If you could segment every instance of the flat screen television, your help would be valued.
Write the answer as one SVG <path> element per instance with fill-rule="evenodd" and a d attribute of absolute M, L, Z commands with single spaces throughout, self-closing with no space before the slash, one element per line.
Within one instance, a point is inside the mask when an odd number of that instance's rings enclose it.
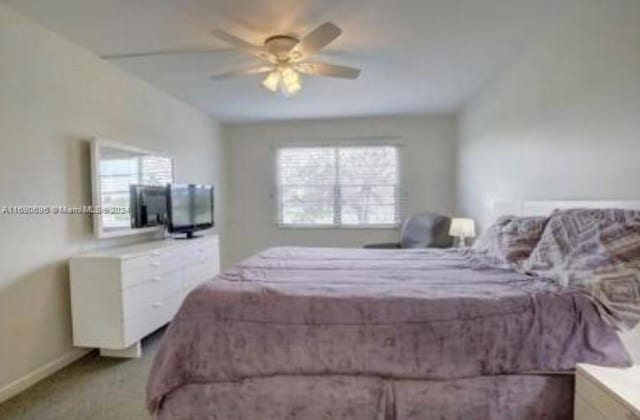
<path fill-rule="evenodd" d="M 167 188 L 168 231 L 173 234 L 186 234 L 186 238 L 193 238 L 196 231 L 208 229 L 214 226 L 214 187 L 209 185 L 202 185 L 190 184 L 186 185 L 174 184 L 170 184 Z"/>
<path fill-rule="evenodd" d="M 131 228 L 142 228 L 159 226 L 165 224 L 167 217 L 167 186 L 155 186 L 135 184 L 130 184 L 130 194 Z"/>

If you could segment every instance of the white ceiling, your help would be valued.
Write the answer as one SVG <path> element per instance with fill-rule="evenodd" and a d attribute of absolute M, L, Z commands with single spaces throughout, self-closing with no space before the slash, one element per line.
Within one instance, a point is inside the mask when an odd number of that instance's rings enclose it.
<path fill-rule="evenodd" d="M 560 0 L 214 0 L 3 0 L 10 6 L 56 32 L 100 55 L 182 48 L 204 48 L 221 49 L 215 53 L 120 60 L 112 62 L 223 121 L 239 121 L 455 111 L 473 96 L 543 29 L 544 22 L 559 13 Z M 257 61 L 249 56 L 233 51 L 209 35 L 211 28 L 223 29 L 257 43 L 276 33 L 304 34 L 325 21 L 332 21 L 343 29 L 343 35 L 327 48 L 322 60 L 363 68 L 363 72 L 357 81 L 310 77 L 303 78 L 303 89 L 297 97 L 287 99 L 268 92 L 260 86 L 260 78 L 253 77 L 213 82 L 207 76 Z"/>

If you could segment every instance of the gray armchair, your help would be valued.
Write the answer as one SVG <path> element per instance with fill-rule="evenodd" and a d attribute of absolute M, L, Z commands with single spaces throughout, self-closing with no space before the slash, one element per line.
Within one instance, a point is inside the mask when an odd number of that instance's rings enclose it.
<path fill-rule="evenodd" d="M 390 249 L 413 248 L 444 248 L 453 246 L 453 239 L 449 234 L 449 229 L 451 221 L 449 217 L 433 213 L 422 213 L 407 218 L 404 223 L 401 232 L 400 242 L 394 243 L 387 243 L 367 244 L 363 248 L 374 249 Z"/>

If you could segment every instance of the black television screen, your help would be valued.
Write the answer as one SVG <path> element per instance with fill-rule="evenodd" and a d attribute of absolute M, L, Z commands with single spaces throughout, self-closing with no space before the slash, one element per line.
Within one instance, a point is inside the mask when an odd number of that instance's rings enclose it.
<path fill-rule="evenodd" d="M 130 190 L 131 228 L 141 228 L 158 226 L 164 224 L 167 218 L 167 186 L 155 186 L 132 184 Z"/>
<path fill-rule="evenodd" d="M 186 233 L 189 237 L 193 236 L 193 232 L 214 227 L 214 190 L 213 186 L 207 185 L 199 185 L 191 184 L 187 185 L 171 184 L 168 188 L 167 200 L 168 214 L 168 225 L 170 233 Z"/>

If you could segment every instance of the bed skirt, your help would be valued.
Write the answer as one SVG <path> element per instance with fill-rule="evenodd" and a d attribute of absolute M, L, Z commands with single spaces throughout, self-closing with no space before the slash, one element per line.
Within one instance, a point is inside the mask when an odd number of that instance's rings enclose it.
<path fill-rule="evenodd" d="M 573 415 L 574 376 L 569 374 L 545 375 L 504 375 L 440 381 L 408 380 L 394 380 L 360 376 L 276 376 L 221 383 L 190 383 L 175 390 L 167 395 L 155 416 L 156 420 L 339 420 L 524 420 L 571 420 Z"/>

